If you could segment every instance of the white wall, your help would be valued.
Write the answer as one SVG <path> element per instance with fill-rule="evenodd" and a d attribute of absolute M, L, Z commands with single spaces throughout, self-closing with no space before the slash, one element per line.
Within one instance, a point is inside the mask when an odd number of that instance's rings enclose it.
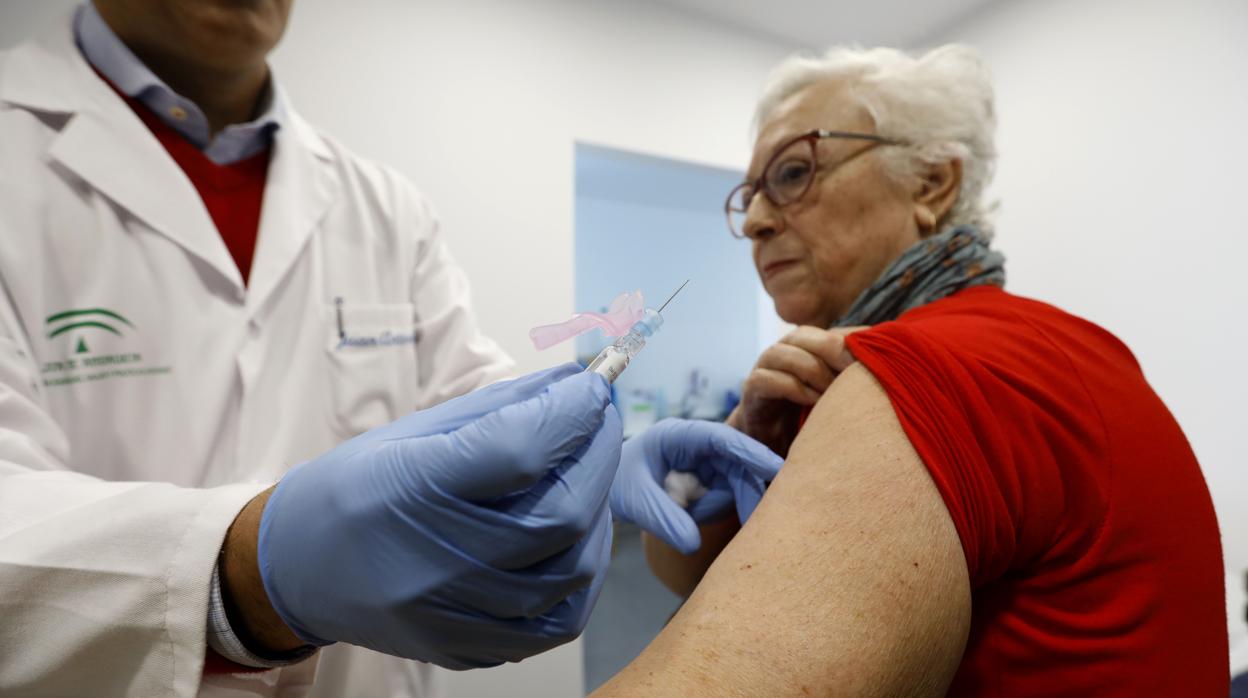
<path fill-rule="evenodd" d="M 765 74 L 786 52 L 783 47 L 739 34 L 645 0 L 422 0 L 297 0 L 286 38 L 273 56 L 274 71 L 306 118 L 362 154 L 392 165 L 415 181 L 434 201 L 455 254 L 473 281 L 478 312 L 485 327 L 529 371 L 572 357 L 572 342 L 539 356 L 529 343 L 527 329 L 573 312 L 574 144 L 576 140 L 723 167 L 742 168 L 749 157 L 748 125 L 755 93 Z M 516 666 L 444 677 L 452 696 L 580 696 L 583 684 L 579 645 Z M 0 0 L 0 48 L 10 46 L 54 21 L 77 3 L 70 0 Z"/>
<path fill-rule="evenodd" d="M 347 5 L 320 0 L 298 3 L 288 37 L 273 61 L 279 76 L 306 114 L 361 152 L 393 164 L 428 191 L 440 211 L 457 256 L 474 279 L 479 311 L 488 330 L 529 370 L 572 356 L 570 344 L 562 354 L 537 354 L 526 339 L 529 327 L 573 312 L 574 141 L 580 141 L 738 169 L 748 160 L 748 124 L 756 88 L 783 50 L 649 3 L 559 0 L 427 2 L 368 0 Z"/>
<path fill-rule="evenodd" d="M 948 32 L 940 41 L 960 40 L 981 48 L 993 71 L 998 94 L 1000 165 L 995 192 L 1002 202 L 998 240 L 1008 257 L 1009 286 L 1016 292 L 1042 298 L 1102 324 L 1131 346 L 1150 380 L 1184 428 L 1202 464 L 1220 518 L 1227 567 L 1239 587 L 1248 564 L 1248 360 L 1248 282 L 1243 265 L 1248 258 L 1248 212 L 1245 194 L 1248 146 L 1248 3 L 1238 0 L 1019 0 L 995 5 Z M 1235 589 L 1233 643 L 1238 665 L 1248 669 L 1248 643 L 1243 624 L 1243 593 Z"/>

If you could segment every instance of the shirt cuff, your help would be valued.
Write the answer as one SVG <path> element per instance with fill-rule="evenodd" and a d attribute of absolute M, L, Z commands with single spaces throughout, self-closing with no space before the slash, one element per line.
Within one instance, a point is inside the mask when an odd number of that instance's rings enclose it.
<path fill-rule="evenodd" d="M 262 657 L 248 650 L 235 633 L 229 622 L 222 597 L 218 566 L 214 566 L 210 589 L 207 632 L 208 645 L 223 658 L 240 665 L 263 669 L 283 667 L 303 661 L 317 651 L 317 646 L 309 645 L 278 656 Z"/>

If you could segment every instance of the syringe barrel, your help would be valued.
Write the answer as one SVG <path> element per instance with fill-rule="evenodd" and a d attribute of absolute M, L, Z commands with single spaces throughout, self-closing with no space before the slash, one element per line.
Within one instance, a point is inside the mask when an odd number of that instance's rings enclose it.
<path fill-rule="evenodd" d="M 645 344 L 645 339 L 635 327 L 625 335 L 620 337 L 611 345 L 603 349 L 586 370 L 598 373 L 606 378 L 609 383 L 613 383 L 629 364 L 630 360 L 638 354 Z"/>
<path fill-rule="evenodd" d="M 634 324 L 628 333 L 616 339 L 614 343 L 602 350 L 586 370 L 603 376 L 612 384 L 628 365 L 630 360 L 638 354 L 645 345 L 645 337 L 651 335 L 662 323 L 661 317 L 647 308 L 648 317 Z"/>
<path fill-rule="evenodd" d="M 612 345 L 605 348 L 589 365 L 586 370 L 603 376 L 609 383 L 613 383 L 622 373 L 630 361 L 630 354 L 620 346 Z"/>

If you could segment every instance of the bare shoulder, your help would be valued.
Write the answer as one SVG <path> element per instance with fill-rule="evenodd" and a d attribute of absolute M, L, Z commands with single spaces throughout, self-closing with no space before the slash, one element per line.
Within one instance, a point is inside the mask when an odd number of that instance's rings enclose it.
<path fill-rule="evenodd" d="M 959 538 L 936 487 L 900 425 L 886 394 L 866 367 L 856 364 L 843 372 L 819 402 L 791 450 L 786 464 L 750 520 L 721 554 L 681 611 L 646 651 L 602 689 L 600 695 L 943 695 L 960 661 L 970 622 L 970 586 Z"/>

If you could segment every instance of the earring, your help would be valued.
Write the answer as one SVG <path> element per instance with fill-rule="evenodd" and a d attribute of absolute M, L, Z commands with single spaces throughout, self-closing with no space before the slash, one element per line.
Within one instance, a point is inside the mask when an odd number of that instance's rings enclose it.
<path fill-rule="evenodd" d="M 926 233 L 931 231 L 935 228 L 936 222 L 936 218 L 930 209 L 924 206 L 916 207 L 915 216 L 916 223 L 920 233 Z"/>

